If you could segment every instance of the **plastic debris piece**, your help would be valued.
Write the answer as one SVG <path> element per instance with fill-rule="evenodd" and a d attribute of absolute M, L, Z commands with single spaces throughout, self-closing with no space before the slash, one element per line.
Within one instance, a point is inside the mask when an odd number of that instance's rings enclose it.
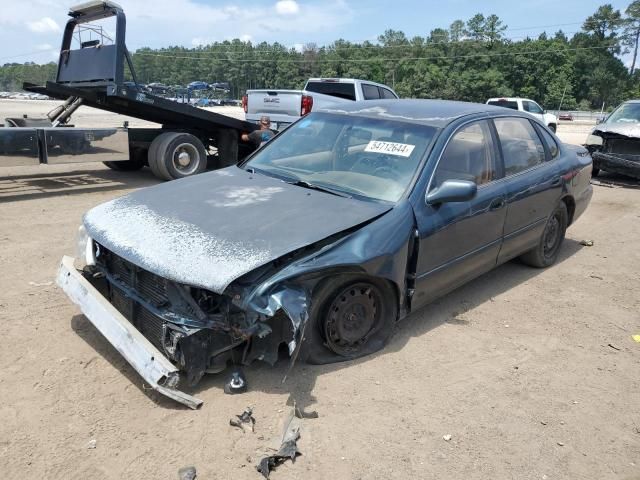
<path fill-rule="evenodd" d="M 594 241 L 592 240 L 581 240 L 580 243 L 581 245 L 590 247 L 594 245 Z"/>
<path fill-rule="evenodd" d="M 28 281 L 29 285 L 32 286 L 39 287 L 50 286 L 54 283 L 52 281 L 42 282 L 38 282 Z"/>
<path fill-rule="evenodd" d="M 295 407 L 290 412 L 286 420 L 282 438 L 282 443 L 278 451 L 274 454 L 262 458 L 256 467 L 257 471 L 262 474 L 265 479 L 268 479 L 271 472 L 277 467 L 289 459 L 294 463 L 297 456 L 302 455 L 297 446 L 297 441 L 300 437 L 299 424 L 295 414 Z"/>
<path fill-rule="evenodd" d="M 255 432 L 254 428 L 256 421 L 252 414 L 252 409 L 248 406 L 241 415 L 236 415 L 237 419 L 230 419 L 229 424 L 232 426 L 239 428 L 244 432 L 245 431 L 244 426 L 245 424 L 249 424 L 252 432 Z"/>
<path fill-rule="evenodd" d="M 616 346 L 611 343 L 609 343 L 608 346 L 609 347 L 615 350 L 619 351 L 622 349 Z"/>
<path fill-rule="evenodd" d="M 88 442 L 87 447 L 89 449 L 95 449 L 97 445 L 97 441 L 94 439 L 93 439 Z"/>
<path fill-rule="evenodd" d="M 640 334 L 636 335 L 632 335 L 632 338 L 635 342 L 640 343 Z"/>
<path fill-rule="evenodd" d="M 187 466 L 189 467 L 184 467 L 179 469 L 178 472 L 178 476 L 179 480 L 195 480 L 197 476 L 196 468 L 193 466 Z"/>
<path fill-rule="evenodd" d="M 452 437 L 452 435 L 451 434 L 447 434 L 443 436 L 443 440 L 448 441 L 446 442 L 451 441 Z"/>
<path fill-rule="evenodd" d="M 563 446 L 565 445 L 564 443 L 559 441 L 558 443 L 557 441 L 557 445 L 559 446 Z"/>

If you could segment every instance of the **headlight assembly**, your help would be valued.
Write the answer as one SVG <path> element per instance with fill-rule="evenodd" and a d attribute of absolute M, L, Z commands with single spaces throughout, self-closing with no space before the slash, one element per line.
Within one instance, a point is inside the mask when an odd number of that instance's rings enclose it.
<path fill-rule="evenodd" d="M 96 265 L 95 256 L 93 244 L 93 240 L 89 236 L 84 226 L 82 224 L 78 229 L 76 240 L 76 251 L 77 267 L 82 268 L 88 265 Z"/>

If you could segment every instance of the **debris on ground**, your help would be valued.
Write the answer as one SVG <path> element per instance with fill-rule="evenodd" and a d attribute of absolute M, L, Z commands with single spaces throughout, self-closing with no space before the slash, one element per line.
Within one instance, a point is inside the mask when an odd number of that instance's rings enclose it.
<path fill-rule="evenodd" d="M 443 436 L 443 440 L 447 441 L 447 442 L 451 441 L 452 437 L 452 435 L 451 434 L 447 434 Z"/>
<path fill-rule="evenodd" d="M 52 281 L 42 282 L 36 282 L 30 281 L 28 282 L 30 286 L 41 287 L 50 286 L 54 283 Z"/>
<path fill-rule="evenodd" d="M 300 427 L 295 414 L 295 406 L 291 411 L 285 423 L 285 427 L 283 432 L 281 445 L 278 451 L 274 454 L 262 458 L 256 467 L 257 471 L 261 473 L 265 479 L 268 479 L 271 472 L 277 467 L 289 459 L 294 463 L 297 456 L 302 455 L 297 446 L 297 442 L 300 437 Z"/>
<path fill-rule="evenodd" d="M 88 442 L 87 447 L 89 449 L 95 449 L 97 445 L 97 441 L 94 439 L 92 439 Z"/>
<path fill-rule="evenodd" d="M 603 277 L 596 275 L 590 275 L 590 278 L 601 280 L 603 280 Z"/>
<path fill-rule="evenodd" d="M 224 385 L 224 394 L 236 394 L 243 393 L 247 391 L 247 383 L 246 379 L 244 375 L 241 370 L 237 370 L 232 372 L 230 376 L 227 380 Z"/>
<path fill-rule="evenodd" d="M 635 342 L 640 343 L 640 334 L 636 335 L 632 335 L 632 338 Z"/>
<path fill-rule="evenodd" d="M 195 480 L 197 476 L 196 468 L 193 466 L 187 466 L 189 467 L 184 467 L 179 469 L 178 472 L 178 476 L 179 480 Z"/>
<path fill-rule="evenodd" d="M 618 347 L 610 343 L 609 342 L 608 347 L 609 347 L 617 351 L 619 351 L 622 349 Z"/>
<path fill-rule="evenodd" d="M 557 445 L 559 446 L 563 446 L 565 445 L 564 443 L 559 441 L 558 443 L 557 441 Z"/>
<path fill-rule="evenodd" d="M 254 428 L 256 421 L 252 414 L 252 410 L 251 407 L 247 407 L 242 414 L 236 415 L 237 419 L 230 419 L 229 424 L 232 426 L 239 428 L 244 432 L 245 430 L 244 428 L 245 424 L 250 425 L 252 433 L 255 432 Z"/>
<path fill-rule="evenodd" d="M 592 240 L 581 240 L 580 243 L 581 245 L 590 247 L 594 245 L 594 241 Z"/>

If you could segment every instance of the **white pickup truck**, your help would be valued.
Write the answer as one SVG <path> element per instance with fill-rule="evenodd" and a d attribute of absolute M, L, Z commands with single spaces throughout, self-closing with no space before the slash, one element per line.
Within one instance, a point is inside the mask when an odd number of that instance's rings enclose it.
<path fill-rule="evenodd" d="M 323 108 L 330 105 L 353 101 L 387 99 L 398 99 L 397 94 L 388 86 L 364 80 L 336 78 L 311 78 L 307 82 L 303 90 L 276 90 L 262 89 L 248 90 L 243 99 L 243 105 L 246 121 L 258 123 L 262 115 L 270 116 L 272 129 L 281 130 L 315 109 Z"/>
<path fill-rule="evenodd" d="M 548 113 L 534 101 L 526 98 L 510 97 L 506 98 L 503 97 L 499 98 L 490 98 L 486 103 L 490 105 L 499 106 L 529 113 L 548 126 L 549 129 L 555 133 L 557 129 L 558 121 L 557 117 L 555 115 Z"/>

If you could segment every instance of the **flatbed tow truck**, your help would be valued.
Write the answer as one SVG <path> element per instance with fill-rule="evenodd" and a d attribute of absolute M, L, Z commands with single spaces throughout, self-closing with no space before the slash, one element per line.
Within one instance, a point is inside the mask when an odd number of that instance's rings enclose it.
<path fill-rule="evenodd" d="M 107 0 L 89 2 L 70 8 L 68 21 L 64 30 L 55 83 L 50 81 L 43 86 L 25 83 L 23 87 L 27 91 L 44 94 L 65 101 L 47 114 L 47 118 L 6 118 L 4 125 L 0 125 L 0 166 L 18 166 L 100 161 L 115 170 L 134 171 L 148 165 L 156 176 L 165 180 L 177 179 L 203 172 L 209 163 L 215 169 L 234 164 L 252 151 L 252 147 L 240 141 L 241 134 L 258 129 L 255 124 L 153 95 L 139 86 L 132 61 L 125 43 L 126 18 L 121 6 Z M 83 105 L 160 124 L 161 128 L 129 128 L 127 122 L 116 128 L 77 128 L 69 124 L 72 114 Z M 111 39 L 93 22 L 115 17 L 116 23 L 115 39 Z M 125 81 L 125 64 L 129 71 L 133 81 Z M 82 33 L 100 38 L 82 41 Z"/>

